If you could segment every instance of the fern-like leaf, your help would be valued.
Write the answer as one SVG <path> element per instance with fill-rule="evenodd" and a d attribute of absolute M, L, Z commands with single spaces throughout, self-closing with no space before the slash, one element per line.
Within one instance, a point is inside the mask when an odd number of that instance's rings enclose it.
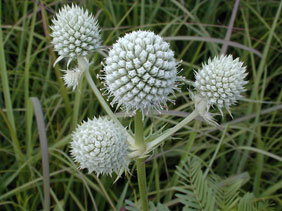
<path fill-rule="evenodd" d="M 257 202 L 256 206 L 257 210 L 258 211 L 274 211 L 275 209 L 273 204 L 268 201 L 259 201 L 261 202 Z"/>
<path fill-rule="evenodd" d="M 156 204 L 158 205 L 156 207 L 152 201 L 150 201 L 149 204 L 149 211 L 171 211 L 166 206 L 160 203 Z M 138 208 L 135 203 L 129 200 L 126 200 L 125 202 L 126 204 L 125 208 L 127 209 L 125 210 L 132 211 L 140 211 L 142 210 Z"/>
<path fill-rule="evenodd" d="M 184 162 L 182 163 L 183 169 L 177 166 L 177 173 L 181 179 L 181 183 L 190 188 L 187 190 L 183 188 L 177 188 L 178 191 L 182 192 L 182 194 L 175 194 L 179 199 L 185 206 L 183 210 L 188 211 L 192 210 L 205 211 L 215 211 L 215 198 L 214 193 L 210 187 L 209 187 L 207 179 L 205 179 L 201 170 L 201 165 L 198 160 L 191 158 L 193 159 L 188 159 L 187 164 Z"/>
<path fill-rule="evenodd" d="M 257 211 L 257 210 L 254 205 L 254 195 L 251 193 L 247 193 L 241 198 L 240 198 L 238 206 L 238 210 L 247 211 Z"/>
<path fill-rule="evenodd" d="M 160 203 L 158 203 L 156 207 L 153 203 L 154 202 L 149 202 L 149 210 L 152 211 L 171 211 L 166 206 Z"/>
<path fill-rule="evenodd" d="M 216 194 L 218 197 L 217 204 L 221 211 L 228 211 L 232 210 L 237 206 L 239 199 L 239 191 L 241 187 L 242 183 L 242 180 L 236 180 L 238 181 L 234 181 L 231 185 L 222 186 L 219 188 L 219 192 Z"/>
<path fill-rule="evenodd" d="M 204 178 L 201 168 L 201 164 L 198 159 L 193 158 L 189 158 L 186 162 L 182 162 L 182 168 L 178 167 L 176 172 L 180 179 L 180 183 L 184 187 L 175 187 L 176 191 L 181 192 L 176 195 L 180 202 L 185 205 L 182 211 L 270 211 L 274 210 L 272 204 L 268 201 L 257 201 L 252 193 L 247 193 L 241 197 L 239 196 L 241 187 L 244 184 L 249 180 L 249 174 L 246 172 L 228 178 L 222 181 L 220 177 L 214 174 L 208 175 Z"/>
<path fill-rule="evenodd" d="M 275 210 L 272 204 L 268 201 L 258 201 L 260 202 L 255 201 L 255 198 L 253 194 L 251 193 L 246 193 L 240 200 L 238 206 L 238 210 L 249 211 L 273 211 Z"/>
<path fill-rule="evenodd" d="M 139 207 L 138 209 L 137 207 L 134 202 L 133 202 L 129 200 L 125 200 L 126 207 L 125 205 L 126 210 L 131 211 L 140 211 Z"/>

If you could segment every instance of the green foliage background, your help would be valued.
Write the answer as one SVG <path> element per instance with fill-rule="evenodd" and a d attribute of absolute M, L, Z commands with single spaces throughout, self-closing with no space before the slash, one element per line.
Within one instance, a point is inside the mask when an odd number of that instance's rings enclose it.
<path fill-rule="evenodd" d="M 148 187 L 150 200 L 155 204 L 160 202 L 173 210 L 180 210 L 183 206 L 175 194 L 180 188 L 184 188 L 176 172 L 176 166 L 187 160 L 187 156 L 198 156 L 205 168 L 224 179 L 247 172 L 250 178 L 242 187 L 242 193 L 253 192 L 257 202 L 270 199 L 276 210 L 282 210 L 282 129 L 281 101 L 282 67 L 281 57 L 282 35 L 281 0 L 241 0 L 239 5 L 230 37 L 227 33 L 234 7 L 235 1 L 219 0 L 214 1 L 202 0 L 159 0 L 153 1 L 145 0 L 133 1 L 119 0 L 115 1 L 105 0 L 66 1 L 60 0 L 2 0 L 0 12 L 1 16 L 0 45 L 0 67 L 1 73 L 0 92 L 0 210 L 42 210 L 45 202 L 43 184 L 48 185 L 48 178 L 42 176 L 42 170 L 50 168 L 51 210 L 124 210 L 126 198 L 134 202 L 138 197 L 136 172 L 134 165 L 130 166 L 131 174 L 127 174 L 113 184 L 114 178 L 103 176 L 98 178 L 94 175 L 77 169 L 68 152 L 71 131 L 83 120 L 104 114 L 98 102 L 84 80 L 79 89 L 79 94 L 65 88 L 61 78 L 61 70 L 67 66 L 62 62 L 53 69 L 53 64 L 57 55 L 53 52 L 49 37 L 51 20 L 60 7 L 68 3 L 76 3 L 91 11 L 100 23 L 104 46 L 110 47 L 118 37 L 137 29 L 154 31 L 168 40 L 178 60 L 182 60 L 182 75 L 188 80 L 194 80 L 193 71 L 198 69 L 209 58 L 224 52 L 222 43 L 227 42 L 227 53 L 240 58 L 247 67 L 249 84 L 247 86 L 246 99 L 231 109 L 234 119 L 226 114 L 224 119 L 218 118 L 226 132 L 197 121 L 189 124 L 172 137 L 147 160 Z M 169 111 L 164 114 L 145 118 L 147 136 L 161 128 L 173 126 L 194 109 L 189 97 L 189 82 L 181 87 L 181 91 L 173 98 L 177 103 L 169 105 Z M 39 132 L 44 132 L 44 127 L 38 128 L 34 113 L 38 115 L 38 109 L 34 109 L 30 97 L 37 97 L 42 105 L 48 141 L 49 163 L 42 162 L 39 138 Z M 94 62 L 91 71 L 94 80 L 101 89 L 103 84 L 96 78 L 102 67 L 103 55 L 96 53 L 91 58 Z M 130 118 L 119 118 L 126 127 L 131 123 Z M 47 148 L 42 145 L 42 151 L 46 156 Z"/>

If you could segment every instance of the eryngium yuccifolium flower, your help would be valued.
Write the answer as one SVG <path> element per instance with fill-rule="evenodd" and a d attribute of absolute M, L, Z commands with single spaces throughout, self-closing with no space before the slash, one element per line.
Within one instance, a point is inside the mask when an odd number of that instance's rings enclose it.
<path fill-rule="evenodd" d="M 80 78 L 83 72 L 78 69 L 79 68 L 75 68 L 71 70 L 63 70 L 64 73 L 65 71 L 65 73 L 62 78 L 63 78 L 65 84 L 68 88 L 72 87 L 74 91 L 77 85 L 78 85 Z"/>
<path fill-rule="evenodd" d="M 71 60 L 76 57 L 81 56 L 85 56 L 92 52 L 100 47 L 100 42 L 101 38 L 99 32 L 98 24 L 96 20 L 87 10 L 85 11 L 77 5 L 68 6 L 68 5 L 63 7 L 52 21 L 54 25 L 51 26 L 52 31 L 51 35 L 53 38 L 52 43 L 55 49 L 58 53 L 60 55 L 56 62 L 57 62 L 64 58 L 69 58 L 71 62 Z"/>
<path fill-rule="evenodd" d="M 104 79 L 111 98 L 113 96 L 112 105 L 116 103 L 123 106 L 128 112 L 134 112 L 139 109 L 143 112 L 147 112 L 150 108 L 161 109 L 164 104 L 166 107 L 166 101 L 169 100 L 168 95 L 173 93 L 176 88 L 176 81 L 178 80 L 177 73 L 177 68 L 178 64 L 174 58 L 174 53 L 170 48 L 169 44 L 163 40 L 160 36 L 148 31 L 134 31 L 119 39 L 114 45 L 105 61 L 104 70 Z"/>
<path fill-rule="evenodd" d="M 235 103 L 241 97 L 241 93 L 245 91 L 244 85 L 248 82 L 244 80 L 247 74 L 246 71 L 246 67 L 242 67 L 243 63 L 237 58 L 233 61 L 232 55 L 226 56 L 221 55 L 220 57 L 215 57 L 213 60 L 209 59 L 207 64 L 202 64 L 202 69 L 195 73 L 196 80 L 194 84 L 198 94 L 202 97 L 207 99 L 209 105 L 216 105 L 220 110 L 225 107 L 229 112 L 229 107 Z"/>
<path fill-rule="evenodd" d="M 87 168 L 90 173 L 94 171 L 97 175 L 102 174 L 107 174 L 111 175 L 113 171 L 114 172 L 120 175 L 122 172 L 128 168 L 129 161 L 128 156 L 128 147 L 127 138 L 124 129 L 112 121 L 106 118 L 102 117 L 103 118 L 95 118 L 91 120 L 84 122 L 76 128 L 72 135 L 71 149 L 71 153 L 74 157 L 75 161 L 79 163 L 81 169 Z"/>

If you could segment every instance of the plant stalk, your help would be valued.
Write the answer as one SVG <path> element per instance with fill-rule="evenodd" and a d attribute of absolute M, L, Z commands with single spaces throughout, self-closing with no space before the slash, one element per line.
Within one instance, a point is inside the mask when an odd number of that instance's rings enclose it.
<path fill-rule="evenodd" d="M 140 198 L 141 199 L 142 211 L 148 211 L 148 201 L 147 192 L 146 177 L 145 158 L 140 158 L 136 160 L 137 171 L 138 183 Z M 144 130 L 143 126 L 142 115 L 141 111 L 137 111 L 135 117 L 135 144 L 139 147 L 140 151 L 143 151 L 143 153 L 146 149 L 146 145 L 144 141 Z"/>
<path fill-rule="evenodd" d="M 199 122 L 201 121 L 195 121 L 193 132 L 189 135 L 189 138 L 185 147 L 185 149 L 181 156 L 180 162 L 179 162 L 178 166 L 181 168 L 183 168 L 183 162 L 187 162 L 188 156 L 191 150 L 197 135 L 197 130 L 198 130 L 201 123 Z M 179 179 L 179 175 L 175 172 L 174 173 L 170 181 L 172 181 L 171 182 L 167 184 L 167 188 L 169 187 L 173 187 L 177 186 L 177 183 Z M 171 199 L 174 193 L 174 191 L 172 191 L 168 194 L 166 194 L 165 198 L 165 202 L 166 201 L 172 200 Z"/>
<path fill-rule="evenodd" d="M 81 90 L 83 86 L 83 77 L 81 77 L 77 87 L 76 86 L 75 96 L 73 112 L 72 119 L 72 125 L 71 130 L 74 130 L 76 127 L 78 123 L 78 118 L 81 101 L 81 94 L 82 94 Z M 88 71 L 89 67 L 89 65 L 83 57 L 79 57 L 77 58 L 78 64 L 78 69 L 83 72 Z"/>
<path fill-rule="evenodd" d="M 194 119 L 199 115 L 197 111 L 195 111 L 195 110 L 191 113 L 184 119 L 176 125 L 173 127 L 167 130 L 160 136 L 151 142 L 150 141 L 147 145 L 147 153 L 151 152 L 153 150 L 159 145 L 167 138 L 176 132 L 187 124 Z"/>
<path fill-rule="evenodd" d="M 97 87 L 92 79 L 88 68 L 85 72 L 86 79 L 92 90 L 103 108 L 113 121 L 120 125 L 122 127 L 123 127 L 122 125 L 117 118 L 110 108 L 107 103 L 104 99 L 101 93 Z M 127 134 L 129 143 L 133 143 L 134 142 L 134 138 L 125 130 Z"/>

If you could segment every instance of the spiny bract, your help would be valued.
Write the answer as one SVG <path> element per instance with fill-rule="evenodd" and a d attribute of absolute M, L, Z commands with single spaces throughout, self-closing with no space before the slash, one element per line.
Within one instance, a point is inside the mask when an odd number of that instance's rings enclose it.
<path fill-rule="evenodd" d="M 118 39 L 109 53 L 109 55 L 106 59 L 104 67 L 104 79 L 108 90 L 113 99 L 112 104 L 117 103 L 125 108 L 129 112 L 135 113 L 134 112 L 139 109 L 143 112 L 148 112 L 150 108 L 160 110 L 164 104 L 166 107 L 166 101 L 169 100 L 168 95 L 174 93 L 174 89 L 177 89 L 176 82 L 178 80 L 177 73 L 177 68 L 178 64 L 174 58 L 174 53 L 170 48 L 168 43 L 163 40 L 160 36 L 148 31 L 135 31 L 125 35 L 124 37 Z"/>
<path fill-rule="evenodd" d="M 72 87 L 74 91 L 79 82 L 81 76 L 83 72 L 78 69 L 79 68 L 75 68 L 71 70 L 64 70 L 62 71 L 66 73 L 62 76 L 62 77 L 66 86 L 69 88 Z"/>
<path fill-rule="evenodd" d="M 215 57 L 213 60 L 209 59 L 207 64 L 202 64 L 202 69 L 195 73 L 196 80 L 194 84 L 198 94 L 203 98 L 207 99 L 209 105 L 217 105 L 220 111 L 224 106 L 230 113 L 229 108 L 230 106 L 236 103 L 237 100 L 241 97 L 241 93 L 245 91 L 244 85 L 248 83 L 244 79 L 247 75 L 246 71 L 246 67 L 242 67 L 243 63 L 242 64 L 237 57 L 234 61 L 232 55 L 226 56 L 221 55 L 220 57 Z"/>
<path fill-rule="evenodd" d="M 77 5 L 72 5 L 71 7 L 68 5 L 63 7 L 52 21 L 54 25 L 50 28 L 54 31 L 50 34 L 53 38 L 52 43 L 55 49 L 60 55 L 55 63 L 59 61 L 64 58 L 69 58 L 71 62 L 71 60 L 79 56 L 85 56 L 92 52 L 100 47 L 101 38 L 99 32 L 98 24 L 96 20 L 87 10 L 85 11 Z"/>
<path fill-rule="evenodd" d="M 104 117 L 99 118 L 95 118 L 92 120 L 88 119 L 88 121 L 83 123 L 76 128 L 72 135 L 71 149 L 71 153 L 74 157 L 75 161 L 79 163 L 81 169 L 87 168 L 90 173 L 94 171 L 97 175 L 102 174 L 107 174 L 111 175 L 113 171 L 119 175 L 128 168 L 129 161 L 128 154 L 128 147 L 127 138 L 124 129 L 112 121 Z"/>

